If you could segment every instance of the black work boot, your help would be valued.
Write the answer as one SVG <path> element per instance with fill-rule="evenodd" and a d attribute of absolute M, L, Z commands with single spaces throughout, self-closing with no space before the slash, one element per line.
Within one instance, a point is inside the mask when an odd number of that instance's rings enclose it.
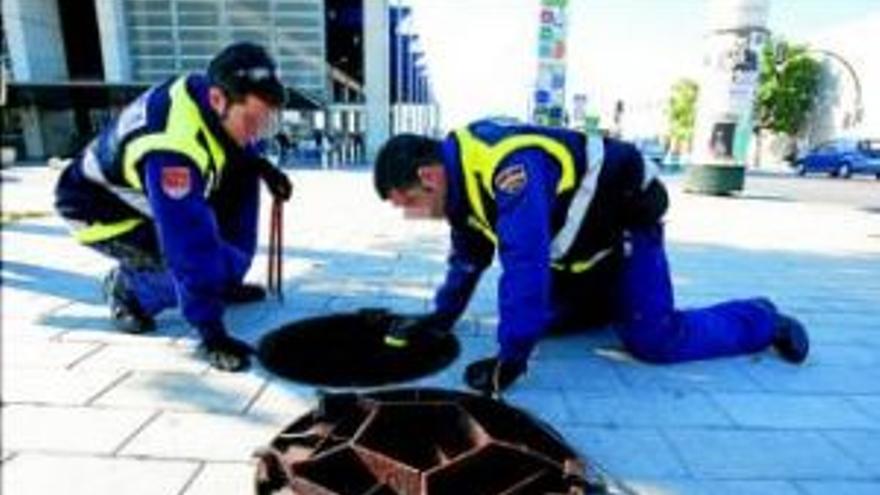
<path fill-rule="evenodd" d="M 809 337 L 803 325 L 796 319 L 790 316 L 784 314 L 778 313 L 776 317 L 776 324 L 775 335 L 773 345 L 782 358 L 792 363 L 797 364 L 804 362 L 809 352 Z"/>
<path fill-rule="evenodd" d="M 793 317 L 779 312 L 775 305 L 767 299 L 763 299 L 758 302 L 772 312 L 774 316 L 774 336 L 772 345 L 779 355 L 785 360 L 794 364 L 799 364 L 804 362 L 809 352 L 809 337 L 802 323 Z"/>
<path fill-rule="evenodd" d="M 118 268 L 113 268 L 106 276 L 103 282 L 103 292 L 104 300 L 109 304 L 111 321 L 115 329 L 126 333 L 137 334 L 146 333 L 155 330 L 155 320 L 143 311 L 140 305 L 127 288 Z"/>

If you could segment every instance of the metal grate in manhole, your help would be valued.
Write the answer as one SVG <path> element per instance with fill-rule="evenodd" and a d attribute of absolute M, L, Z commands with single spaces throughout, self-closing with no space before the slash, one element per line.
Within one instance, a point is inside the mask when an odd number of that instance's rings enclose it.
<path fill-rule="evenodd" d="M 356 312 L 335 314 L 292 322 L 265 336 L 258 345 L 258 356 L 263 366 L 276 374 L 292 380 L 317 385 L 335 387 L 353 387 L 376 386 L 400 382 L 424 376 L 446 367 L 456 358 L 459 352 L 459 342 L 451 332 L 427 329 L 412 337 L 408 346 L 402 348 L 388 347 L 384 341 L 387 330 L 400 316 L 382 309 L 364 309 Z"/>
<path fill-rule="evenodd" d="M 524 412 L 487 397 L 460 392 L 434 389 L 402 389 L 365 394 L 333 394 L 324 396 L 316 409 L 297 420 L 274 439 L 271 445 L 258 453 L 257 490 L 258 495 L 302 494 L 306 495 L 362 494 L 379 495 L 428 495 L 478 493 L 488 495 L 627 493 L 626 489 L 614 482 L 595 466 L 582 460 L 552 428 Z"/>

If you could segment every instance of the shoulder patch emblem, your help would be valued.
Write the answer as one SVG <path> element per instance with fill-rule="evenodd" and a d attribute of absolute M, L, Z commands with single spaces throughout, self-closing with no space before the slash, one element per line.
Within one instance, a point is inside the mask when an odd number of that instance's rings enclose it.
<path fill-rule="evenodd" d="M 164 193 L 172 199 L 180 199 L 186 196 L 190 191 L 192 187 L 191 172 L 189 168 L 184 166 L 167 166 L 162 169 L 161 182 L 161 186 Z"/>
<path fill-rule="evenodd" d="M 527 176 L 524 165 L 520 164 L 515 164 L 505 168 L 496 175 L 494 180 L 494 184 L 497 190 L 509 194 L 515 194 L 521 191 L 527 183 Z"/>

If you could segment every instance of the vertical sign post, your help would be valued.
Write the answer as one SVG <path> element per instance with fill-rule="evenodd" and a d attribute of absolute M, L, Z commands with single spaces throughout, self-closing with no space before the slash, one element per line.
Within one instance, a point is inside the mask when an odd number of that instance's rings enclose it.
<path fill-rule="evenodd" d="M 560 126 L 564 124 L 565 84 L 566 70 L 565 60 L 566 48 L 566 10 L 568 0 L 541 0 L 538 42 L 538 62 L 537 81 L 534 94 L 534 102 L 532 119 L 535 123 L 543 125 Z"/>

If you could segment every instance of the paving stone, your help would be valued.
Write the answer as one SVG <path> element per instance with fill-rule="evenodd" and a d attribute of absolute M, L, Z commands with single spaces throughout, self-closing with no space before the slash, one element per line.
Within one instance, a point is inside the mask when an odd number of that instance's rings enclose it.
<path fill-rule="evenodd" d="M 459 366 L 462 371 L 466 365 L 476 360 L 494 356 L 498 353 L 497 344 L 492 340 L 481 337 L 472 337 L 459 335 L 460 353 L 453 366 Z M 530 376 L 524 378 L 529 381 Z"/>
<path fill-rule="evenodd" d="M 652 365 L 640 363 L 625 363 L 618 365 L 616 369 L 625 385 L 633 390 L 650 391 L 680 392 L 685 393 L 693 391 L 752 392 L 760 391 L 758 383 L 746 372 L 747 368 L 757 366 L 752 357 L 742 357 L 669 365 Z"/>
<path fill-rule="evenodd" d="M 4 448 L 16 451 L 41 451 L 45 452 L 111 454 L 132 434 L 152 416 L 149 411 L 129 411 L 100 409 L 77 407 L 53 407 L 22 405 L 9 405 L 2 408 Z"/>
<path fill-rule="evenodd" d="M 681 194 L 674 180 L 667 238 L 679 305 L 703 305 L 762 292 L 808 324 L 814 352 L 805 367 L 789 366 L 772 353 L 671 366 L 649 366 L 628 357 L 611 331 L 546 340 L 532 359 L 529 372 L 510 392 L 507 399 L 554 423 L 573 444 L 633 478 L 676 493 L 878 493 L 876 449 L 880 408 L 880 312 L 880 245 L 864 234 L 877 231 L 877 215 L 825 205 L 717 198 Z M 181 493 L 248 493 L 252 475 L 243 442 L 263 446 L 314 399 L 315 390 L 276 380 L 258 366 L 243 375 L 215 372 L 187 354 L 199 338 L 176 311 L 162 312 L 159 335 L 133 337 L 110 331 L 99 293 L 100 278 L 113 262 L 73 242 L 59 218 L 47 218 L 2 228 L 4 284 L 0 285 L 4 409 L 45 404 L 83 404 L 100 419 L 107 413 L 160 415 L 125 446 L 135 456 L 118 460 L 91 456 L 82 471 L 92 478 L 122 476 L 142 483 L 105 489 L 103 493 Z M 268 331 L 289 321 L 379 303 L 397 311 L 423 311 L 432 308 L 433 292 L 444 280 L 449 231 L 442 222 L 405 222 L 396 210 L 373 199 L 368 172 L 293 171 L 299 193 L 289 205 L 283 303 L 272 300 L 229 308 L 225 317 L 232 333 L 254 344 Z M 497 291 L 500 269 L 497 260 L 484 274 L 457 331 L 463 354 L 445 371 L 400 385 L 465 389 L 460 376 L 470 361 L 496 354 Z M 37 485 L 37 492 L 101 493 L 102 489 L 67 481 L 68 458 L 28 461 L 34 453 L 10 451 L 3 437 L 3 472 L 24 458 L 38 474 L 58 466 L 62 487 Z M 20 201 L 45 203 L 54 171 L 37 184 L 3 182 L 3 202 L 23 186 L 36 186 Z M 261 246 L 248 279 L 265 281 L 265 244 Z M 18 473 L 10 494 L 30 490 Z M 262 210 L 260 241 L 267 239 L 268 211 Z M 27 439 L 39 432 L 32 423 L 18 423 Z M 153 455 L 197 461 L 157 463 Z"/>
<path fill-rule="evenodd" d="M 197 413 L 187 413 L 165 412 L 141 431 L 124 447 L 120 454 L 124 456 L 147 456 L 153 458 L 210 460 L 217 461 L 246 461 L 251 459 L 256 449 L 268 445 L 272 439 L 286 424 L 260 421 L 250 416 Z"/>
<path fill-rule="evenodd" d="M 5 369 L 20 368 L 38 368 L 61 369 L 71 366 L 100 348 L 102 344 L 94 343 L 67 343 L 57 342 L 40 339 L 29 338 L 27 339 L 4 339 L 2 347 L 2 364 Z"/>
<path fill-rule="evenodd" d="M 180 495 L 238 495 L 254 493 L 256 473 L 256 463 L 220 463 L 212 462 L 204 465 L 190 486 Z"/>
<path fill-rule="evenodd" d="M 522 387 L 514 387 L 511 391 L 505 394 L 504 398 L 508 404 L 522 409 L 531 414 L 536 416 L 551 425 L 568 424 L 573 423 L 574 416 L 564 396 L 562 389 L 555 390 L 541 389 L 530 389 Z"/>
<path fill-rule="evenodd" d="M 22 314 L 17 315 L 9 314 L 5 309 L 0 316 L 0 336 L 6 341 L 10 341 L 19 339 L 39 341 L 53 341 L 58 340 L 59 335 L 63 334 L 65 329 L 55 326 L 50 323 L 44 323 L 32 313 Z M 0 286 L 0 297 L 5 298 L 6 293 Z M 11 303 L 4 299 L 3 304 L 4 308 Z"/>
<path fill-rule="evenodd" d="M 832 429 L 863 428 L 880 429 L 880 422 L 861 412 L 845 399 L 840 397 L 792 396 L 780 396 L 773 394 L 717 394 L 713 397 L 739 426 L 754 428 L 795 429 Z"/>
<path fill-rule="evenodd" d="M 403 383 L 389 385 L 389 387 L 414 387 L 437 388 L 468 391 L 463 381 L 464 368 L 467 363 L 459 358 L 458 360 L 445 369 L 433 373 L 427 376 Z"/>
<path fill-rule="evenodd" d="M 529 367 L 528 374 L 522 379 L 523 383 L 536 388 L 557 388 L 561 387 L 573 392 L 581 391 L 591 394 L 597 394 L 616 393 L 622 391 L 625 387 L 618 375 L 613 364 L 605 360 L 591 359 L 560 359 L 556 360 L 537 361 Z"/>
<path fill-rule="evenodd" d="M 565 359 L 594 359 L 598 356 L 600 357 L 610 349 L 619 351 L 621 346 L 619 340 L 610 328 L 584 330 L 576 334 L 560 336 L 550 336 L 540 343 L 534 355 L 535 360 L 560 358 Z"/>
<path fill-rule="evenodd" d="M 876 420 L 880 420 L 880 395 L 873 395 L 869 396 L 852 396 L 847 398 L 852 402 L 862 411 Z"/>
<path fill-rule="evenodd" d="M 667 442 L 657 431 L 649 429 L 616 429 L 561 425 L 560 429 L 565 438 L 580 450 L 581 455 L 596 462 L 613 476 L 624 479 L 639 478 L 666 478 L 687 476 L 687 471 Z"/>
<path fill-rule="evenodd" d="M 866 431 L 853 430 L 849 431 L 837 431 L 825 433 L 827 437 L 831 439 L 833 443 L 842 449 L 875 477 L 880 477 L 880 432 L 874 431 Z"/>
<path fill-rule="evenodd" d="M 266 421 L 291 423 L 297 418 L 317 406 L 318 398 L 316 388 L 276 379 L 272 381 L 261 391 L 256 399 L 246 412 L 247 416 Z"/>
<path fill-rule="evenodd" d="M 3 400 L 4 404 L 25 403 L 51 405 L 83 405 L 123 377 L 127 373 L 123 371 L 109 372 L 85 372 L 76 370 L 58 369 L 20 368 L 3 369 L 2 382 Z"/>
<path fill-rule="evenodd" d="M 825 339 L 833 341 L 834 336 L 839 335 L 848 337 L 854 336 L 868 342 L 876 343 L 876 329 L 880 323 L 875 315 L 862 313 L 826 311 L 815 308 L 811 308 L 803 313 L 798 315 L 810 331 L 818 333 Z"/>
<path fill-rule="evenodd" d="M 867 472 L 854 462 L 843 456 L 842 452 L 819 434 L 807 431 L 702 430 L 692 429 L 667 429 L 664 433 L 674 446 L 694 476 L 698 478 L 725 479 L 751 478 L 755 479 L 834 478 L 867 478 Z"/>
<path fill-rule="evenodd" d="M 165 372 L 136 372 L 97 399 L 95 405 L 103 407 L 117 407 L 159 410 L 222 412 L 234 413 L 243 411 L 254 399 L 258 391 L 263 387 L 265 379 L 251 374 L 228 374 L 200 375 L 187 373 Z"/>
<path fill-rule="evenodd" d="M 873 367 L 880 366 L 880 355 L 871 347 L 867 347 L 863 345 L 815 345 L 815 339 L 814 338 L 810 356 L 810 360 L 811 364 L 824 366 L 865 367 Z M 880 322 L 877 327 L 880 328 Z"/>
<path fill-rule="evenodd" d="M 3 465 L 3 492 L 11 494 L 39 494 L 62 493 L 100 495 L 178 495 L 195 472 L 197 464 L 193 462 L 173 462 L 145 459 L 129 459 L 40 454 L 24 454 Z"/>
<path fill-rule="evenodd" d="M 188 326 L 177 311 L 166 311 L 160 314 L 156 321 L 156 330 L 148 334 L 136 335 L 119 331 L 114 328 L 109 318 L 109 311 L 106 305 L 100 304 L 73 303 L 40 318 L 40 324 L 65 329 L 57 339 L 63 342 L 97 342 L 117 344 L 128 344 L 141 346 L 148 345 L 166 345 L 188 332 Z"/>
<path fill-rule="evenodd" d="M 10 266 L 15 262 L 9 262 L 4 256 L 3 271 L 2 269 L 3 279 L 2 295 L 4 303 L 4 318 L 13 318 L 32 317 L 42 314 L 49 313 L 70 304 L 71 300 L 68 296 L 59 294 L 57 295 L 40 293 L 36 282 L 30 281 L 16 281 L 16 273 L 10 273 Z M 4 243 L 4 253 L 11 248 Z"/>
<path fill-rule="evenodd" d="M 880 492 L 880 481 L 868 482 L 844 481 L 800 481 L 796 483 L 800 489 L 800 493 L 807 495 L 829 495 L 833 494 L 860 495 L 875 495 Z"/>
<path fill-rule="evenodd" d="M 77 364 L 76 368 L 83 370 L 127 370 L 150 371 L 168 371 L 198 373 L 207 369 L 209 364 L 196 353 L 191 342 L 187 344 L 160 346 L 151 345 L 143 346 L 119 345 L 108 345 Z"/>
<path fill-rule="evenodd" d="M 581 395 L 571 390 L 565 390 L 565 396 L 573 413 L 575 423 L 580 425 L 601 426 L 608 428 L 644 427 L 657 426 L 667 427 L 680 426 L 732 426 L 731 421 L 715 403 L 705 395 L 700 393 L 631 392 L 627 391 L 620 394 L 593 397 Z"/>
<path fill-rule="evenodd" d="M 770 495 L 800 495 L 801 493 L 792 483 L 785 481 L 771 481 L 767 480 L 749 481 L 705 481 L 683 480 L 657 480 L 655 481 L 632 481 L 628 485 L 637 491 L 638 495 Z M 845 493 L 843 492 L 827 492 L 831 493 Z"/>
<path fill-rule="evenodd" d="M 858 367 L 822 366 L 809 363 L 804 366 L 793 366 L 786 363 L 778 362 L 744 369 L 761 385 L 764 391 L 776 393 L 815 394 L 823 395 L 832 394 L 847 394 L 851 395 L 874 394 L 880 394 L 880 367 Z"/>

